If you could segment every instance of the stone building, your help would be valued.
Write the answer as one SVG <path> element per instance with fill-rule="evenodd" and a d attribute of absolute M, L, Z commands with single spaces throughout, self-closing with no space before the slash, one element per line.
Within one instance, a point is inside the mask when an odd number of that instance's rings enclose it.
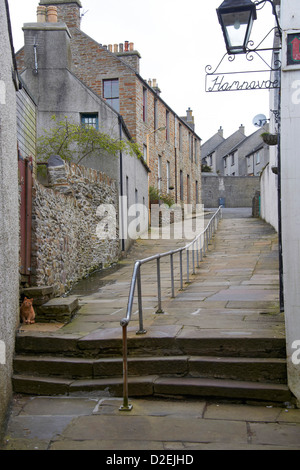
<path fill-rule="evenodd" d="M 210 167 L 213 173 L 217 173 L 220 175 L 224 176 L 224 164 L 223 157 L 227 155 L 237 144 L 239 144 L 246 138 L 245 133 L 245 128 L 241 125 L 238 130 L 228 137 L 224 138 L 223 134 L 223 130 L 221 127 L 215 135 L 202 145 L 202 163 Z"/>
<path fill-rule="evenodd" d="M 71 73 L 91 90 L 95 94 L 105 100 L 116 111 L 121 115 L 131 136 L 138 144 L 151 171 L 149 179 L 149 185 L 156 187 L 163 193 L 171 194 L 175 202 L 189 203 L 193 204 L 200 202 L 201 186 L 201 168 L 200 145 L 201 140 L 195 132 L 190 108 L 184 118 L 179 117 L 162 98 L 156 80 L 144 80 L 140 75 L 140 53 L 134 49 L 133 43 L 128 42 L 106 46 L 98 43 L 80 29 L 80 16 L 81 2 L 77 0 L 41 0 L 39 4 L 39 14 L 44 14 L 46 7 L 49 15 L 54 10 L 57 15 L 57 27 L 65 23 L 68 29 L 70 45 L 69 66 Z M 17 54 L 20 65 L 25 58 L 26 47 Z M 44 21 L 46 16 L 38 21 Z M 39 44 L 36 49 L 39 53 Z"/>
<path fill-rule="evenodd" d="M 202 146 L 202 163 L 210 167 L 213 173 L 217 173 L 222 176 L 259 176 L 262 170 L 269 161 L 269 148 L 263 141 L 261 137 L 261 133 L 268 131 L 268 124 L 247 136 L 245 134 L 245 128 L 241 125 L 237 131 L 227 138 L 224 138 L 222 128 L 206 142 Z"/>
<path fill-rule="evenodd" d="M 72 47 L 72 35 L 66 23 L 57 21 L 57 9 L 48 8 L 48 17 L 46 6 L 41 5 L 38 9 L 37 23 L 25 23 L 23 28 L 25 45 L 17 54 L 17 59 L 21 78 L 37 104 L 37 138 L 44 134 L 44 129 L 48 129 L 54 126 L 53 115 L 57 117 L 56 122 L 67 117 L 70 122 L 92 126 L 116 140 L 131 141 L 132 137 L 122 117 L 114 107 L 97 93 L 97 89 L 92 89 L 88 80 L 84 81 L 76 72 L 76 67 Z M 118 222 L 123 229 L 120 239 L 121 250 L 126 251 L 132 243 L 132 238 L 128 236 L 127 229 L 135 214 L 130 216 L 126 213 L 128 208 L 136 203 L 147 205 L 148 192 L 147 185 L 149 169 L 143 159 L 135 158 L 125 150 L 114 157 L 107 152 L 103 151 L 96 155 L 87 157 L 80 161 L 81 165 L 94 169 L 106 175 L 117 182 L 118 196 L 127 198 L 127 203 L 121 204 L 117 203 L 115 209 L 118 216 Z M 71 11 L 74 7 L 73 2 L 66 2 Z M 49 16 L 53 10 L 54 17 Z M 70 22 L 68 14 L 65 19 Z"/>

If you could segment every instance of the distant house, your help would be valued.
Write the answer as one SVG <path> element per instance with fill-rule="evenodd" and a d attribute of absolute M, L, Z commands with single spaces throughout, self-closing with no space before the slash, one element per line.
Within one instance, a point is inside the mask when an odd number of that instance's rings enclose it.
<path fill-rule="evenodd" d="M 266 131 L 268 126 L 266 125 L 263 129 L 259 129 L 249 136 L 247 137 L 230 150 L 223 158 L 224 166 L 224 176 L 259 176 L 262 169 L 268 162 L 269 156 L 268 146 L 263 141 L 261 137 L 262 132 Z"/>
<path fill-rule="evenodd" d="M 223 130 L 221 126 L 220 128 L 216 134 L 215 134 L 209 139 L 204 143 L 202 144 L 201 148 L 202 164 L 210 168 L 212 172 L 216 172 L 216 158 L 215 151 L 218 147 L 221 144 L 226 140 L 223 136 Z"/>
<path fill-rule="evenodd" d="M 239 129 L 227 138 L 223 138 L 223 130 L 220 129 L 218 133 L 213 137 L 210 145 L 204 143 L 202 147 L 202 162 L 210 167 L 214 173 L 218 173 L 220 175 L 226 174 L 227 165 L 231 165 L 234 160 L 234 156 L 230 163 L 226 158 L 225 163 L 223 160 L 224 156 L 227 156 L 231 150 L 238 144 L 242 142 L 245 138 L 245 128 L 241 125 Z M 211 145 L 215 142 L 215 146 Z M 212 139 L 210 139 L 206 142 L 208 142 Z"/>
<path fill-rule="evenodd" d="M 243 125 L 228 138 L 222 140 L 218 145 L 217 134 L 207 141 L 202 147 L 202 162 L 210 167 L 212 171 L 217 173 L 221 176 L 259 176 L 261 171 L 267 163 L 269 158 L 269 150 L 267 145 L 263 141 L 261 137 L 262 132 L 266 131 L 268 127 L 267 124 L 265 127 L 256 131 L 249 136 L 245 136 Z M 216 144 L 215 148 L 212 143 Z"/>

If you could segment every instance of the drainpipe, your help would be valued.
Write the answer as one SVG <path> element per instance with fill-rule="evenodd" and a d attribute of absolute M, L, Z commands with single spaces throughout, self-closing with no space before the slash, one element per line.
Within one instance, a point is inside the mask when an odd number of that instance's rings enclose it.
<path fill-rule="evenodd" d="M 121 229 L 122 237 L 121 241 L 122 251 L 125 251 L 125 244 L 124 233 L 125 235 L 124 226 L 124 215 L 123 198 L 124 194 L 123 175 L 123 155 L 121 149 L 120 152 L 120 200 L 119 204 L 120 210 L 120 222 L 122 226 Z M 121 142 L 122 140 L 123 135 L 122 130 L 122 121 L 120 116 L 118 117 L 119 121 L 119 136 Z"/>

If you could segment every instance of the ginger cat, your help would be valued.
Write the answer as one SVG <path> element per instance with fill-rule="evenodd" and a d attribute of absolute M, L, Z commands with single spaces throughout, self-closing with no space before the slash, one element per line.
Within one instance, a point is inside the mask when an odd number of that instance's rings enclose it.
<path fill-rule="evenodd" d="M 33 299 L 27 299 L 27 297 L 25 297 L 23 302 L 20 308 L 20 314 L 22 322 L 26 324 L 31 324 L 35 323 L 35 313 L 33 307 Z"/>

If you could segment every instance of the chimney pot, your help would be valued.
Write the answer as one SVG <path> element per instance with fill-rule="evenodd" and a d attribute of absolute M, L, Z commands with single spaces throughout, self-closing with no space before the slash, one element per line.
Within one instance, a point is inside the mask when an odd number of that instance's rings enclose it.
<path fill-rule="evenodd" d="M 114 53 L 118 53 L 118 44 L 114 44 Z"/>
<path fill-rule="evenodd" d="M 110 43 L 108 46 L 108 49 L 111 53 L 112 51 L 112 46 Z"/>
<path fill-rule="evenodd" d="M 37 21 L 38 23 L 42 23 L 46 22 L 46 16 L 47 8 L 44 6 L 38 6 L 37 9 Z"/>
<path fill-rule="evenodd" d="M 128 41 L 125 41 L 125 51 L 127 52 L 128 51 L 129 43 Z"/>
<path fill-rule="evenodd" d="M 119 45 L 119 52 L 123 52 L 123 45 L 121 42 Z"/>
<path fill-rule="evenodd" d="M 47 21 L 52 23 L 56 23 L 57 21 L 57 7 L 53 6 L 48 6 L 47 9 Z"/>
<path fill-rule="evenodd" d="M 131 42 L 129 44 L 129 50 L 132 51 L 134 50 L 134 44 L 135 43 Z"/>

